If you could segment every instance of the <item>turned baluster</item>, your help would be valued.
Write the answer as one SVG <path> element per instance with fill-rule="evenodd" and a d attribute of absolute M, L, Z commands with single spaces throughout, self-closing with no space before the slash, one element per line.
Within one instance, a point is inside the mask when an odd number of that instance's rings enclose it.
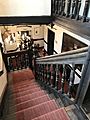
<path fill-rule="evenodd" d="M 36 68 L 35 77 L 36 81 L 38 77 L 38 64 L 36 64 Z"/>
<path fill-rule="evenodd" d="M 39 69 L 40 65 L 39 63 L 37 66 L 37 74 L 36 78 L 39 82 L 39 73 L 40 67 Z"/>
<path fill-rule="evenodd" d="M 43 81 L 43 65 L 41 63 L 41 81 Z"/>
<path fill-rule="evenodd" d="M 55 87 L 56 83 L 56 65 L 54 63 L 53 68 L 53 87 Z"/>
<path fill-rule="evenodd" d="M 39 72 L 39 78 L 41 82 L 42 80 L 42 65 L 40 63 Z"/>
<path fill-rule="evenodd" d="M 25 60 L 24 58 L 25 64 L 25 68 L 27 68 L 27 52 L 25 55 Z"/>
<path fill-rule="evenodd" d="M 57 90 L 60 90 L 61 88 L 61 83 L 63 70 L 63 66 L 62 65 L 58 65 L 58 70 L 57 74 L 58 72 L 57 77 Z"/>
<path fill-rule="evenodd" d="M 27 68 L 27 54 L 25 52 L 25 68 Z"/>
<path fill-rule="evenodd" d="M 58 91 L 58 86 L 59 76 L 60 78 L 59 73 L 59 65 L 57 63 L 56 68 L 56 88 Z"/>
<path fill-rule="evenodd" d="M 43 81 L 43 64 L 41 64 L 41 81 Z"/>
<path fill-rule="evenodd" d="M 75 63 L 74 65 L 73 63 L 72 68 L 70 75 L 69 87 L 69 91 L 68 94 L 71 99 L 73 87 L 74 86 L 75 74 Z"/>
<path fill-rule="evenodd" d="M 65 65 L 64 63 L 63 68 L 62 79 L 61 83 L 62 85 L 61 87 L 62 91 L 62 95 L 64 92 L 65 78 L 66 73 L 65 69 Z"/>
<path fill-rule="evenodd" d="M 38 64 L 38 75 L 37 80 L 40 81 L 40 64 Z"/>
<path fill-rule="evenodd" d="M 23 67 L 23 55 L 21 53 L 20 58 L 21 70 Z"/>
<path fill-rule="evenodd" d="M 57 16 L 59 16 L 60 8 L 60 0 L 58 0 L 57 3 Z"/>
<path fill-rule="evenodd" d="M 51 64 L 50 68 L 51 74 L 50 80 L 50 84 L 52 87 L 53 79 L 53 65 Z"/>
<path fill-rule="evenodd" d="M 25 65 L 27 69 L 28 63 L 28 54 L 26 52 L 25 57 Z"/>
<path fill-rule="evenodd" d="M 8 63 L 7 61 L 8 65 L 7 68 L 9 72 L 10 72 L 10 71 L 12 68 L 12 64 L 11 57 L 8 57 L 7 59 Z"/>
<path fill-rule="evenodd" d="M 58 0 L 56 0 L 55 3 L 55 15 L 57 15 L 58 11 Z"/>
<path fill-rule="evenodd" d="M 56 0 L 52 0 L 52 13 L 55 14 L 55 4 Z"/>
<path fill-rule="evenodd" d="M 72 20 L 75 16 L 73 15 L 76 13 L 74 13 L 76 9 L 75 10 L 76 6 L 76 2 L 77 4 L 76 0 L 73 0 L 71 6 L 71 16 L 70 14 Z"/>
<path fill-rule="evenodd" d="M 47 65 L 45 63 L 44 72 L 44 81 L 46 84 L 47 76 Z"/>
<path fill-rule="evenodd" d="M 43 73 L 42 80 L 44 83 L 45 77 L 45 64 L 43 64 Z"/>
<path fill-rule="evenodd" d="M 62 6 L 63 2 L 64 1 L 60 0 L 58 2 L 58 15 L 61 15 L 62 11 Z"/>
<path fill-rule="evenodd" d="M 62 14 L 61 13 L 61 5 L 62 1 L 60 0 L 58 2 L 58 15 Z"/>
<path fill-rule="evenodd" d="M 18 54 L 17 56 L 16 54 L 14 59 L 16 63 L 15 68 L 16 69 L 18 70 L 19 69 L 18 64 Z"/>
<path fill-rule="evenodd" d="M 50 86 L 50 79 L 51 75 L 50 68 L 50 64 L 48 64 L 47 73 L 47 82 Z"/>
<path fill-rule="evenodd" d="M 22 69 L 24 66 L 24 56 L 25 55 L 21 54 L 21 58 L 22 64 Z"/>
<path fill-rule="evenodd" d="M 85 5 L 83 15 L 83 22 L 86 22 L 87 21 L 87 17 L 89 9 L 89 0 L 86 0 L 85 3 Z"/>
<path fill-rule="evenodd" d="M 73 18 L 75 19 L 78 13 L 78 8 L 79 0 L 75 0 L 75 5 L 73 13 Z"/>
<path fill-rule="evenodd" d="M 79 15 L 81 4 L 81 0 L 78 0 L 78 1 L 77 5 L 78 3 L 77 8 L 76 20 L 79 20 Z"/>
<path fill-rule="evenodd" d="M 17 59 L 18 69 L 21 69 L 21 66 L 20 61 L 21 63 L 20 59 L 20 55 L 18 55 L 18 61 Z"/>
<path fill-rule="evenodd" d="M 64 10 L 65 8 L 65 0 L 62 0 L 61 11 L 61 16 L 64 16 L 65 14 Z"/>
<path fill-rule="evenodd" d="M 70 15 L 71 4 L 71 0 L 67 0 L 67 8 L 66 13 L 66 17 L 69 17 Z"/>

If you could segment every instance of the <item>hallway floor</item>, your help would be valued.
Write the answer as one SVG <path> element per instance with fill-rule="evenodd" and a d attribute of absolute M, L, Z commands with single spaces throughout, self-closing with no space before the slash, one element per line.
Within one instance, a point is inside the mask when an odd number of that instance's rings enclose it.
<path fill-rule="evenodd" d="M 30 69 L 26 69 L 21 71 L 21 70 L 9 73 L 8 76 L 9 80 L 8 78 L 9 85 L 8 83 L 8 88 L 6 96 L 5 103 L 2 120 L 85 120 L 81 115 L 81 113 L 79 113 L 79 115 L 80 119 L 72 112 L 72 108 L 75 112 L 75 106 L 72 105 L 67 107 L 59 107 L 61 106 L 57 104 L 56 100 L 51 98 L 47 93 L 45 90 L 44 91 L 35 80 L 32 71 Z M 78 113 L 77 110 L 76 113 Z"/>

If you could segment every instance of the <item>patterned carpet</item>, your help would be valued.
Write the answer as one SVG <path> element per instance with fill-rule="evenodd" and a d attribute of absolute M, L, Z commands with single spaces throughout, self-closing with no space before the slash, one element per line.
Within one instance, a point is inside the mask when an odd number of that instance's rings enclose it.
<path fill-rule="evenodd" d="M 51 99 L 48 95 L 39 85 L 35 80 L 32 71 L 30 69 L 26 69 L 21 71 L 9 73 L 9 84 L 6 97 L 4 112 L 3 116 L 3 120 L 70 120 L 64 108 L 60 108 L 56 103 L 54 99 Z"/>

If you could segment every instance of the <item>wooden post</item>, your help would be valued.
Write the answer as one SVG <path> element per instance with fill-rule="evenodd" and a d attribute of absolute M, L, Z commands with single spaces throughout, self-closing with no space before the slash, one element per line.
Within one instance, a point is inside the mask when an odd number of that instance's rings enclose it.
<path fill-rule="evenodd" d="M 64 10 L 65 8 L 65 0 L 62 0 L 61 11 L 61 16 L 64 16 L 65 14 Z"/>
<path fill-rule="evenodd" d="M 71 17 L 71 19 L 74 19 L 76 17 L 78 4 L 78 0 L 73 0 L 71 7 L 72 5 Z"/>
<path fill-rule="evenodd" d="M 61 84 L 62 82 L 61 90 L 62 88 L 62 95 L 64 93 L 64 89 L 65 79 L 65 64 L 63 64 L 63 68 L 62 79 Z"/>
<path fill-rule="evenodd" d="M 55 87 L 56 83 L 56 64 L 54 64 L 53 67 L 53 87 Z"/>
<path fill-rule="evenodd" d="M 84 65 L 83 71 L 82 74 L 80 83 L 78 89 L 76 96 L 76 100 L 75 98 L 77 104 L 79 105 L 77 106 L 81 106 L 83 102 L 85 96 L 89 85 L 90 83 L 90 46 L 88 52 L 88 53 L 85 64 Z"/>
<path fill-rule="evenodd" d="M 89 9 L 89 0 L 86 0 L 85 3 L 85 5 L 83 15 L 83 22 L 86 22 L 87 20 L 87 16 Z"/>
<path fill-rule="evenodd" d="M 70 75 L 69 88 L 69 92 L 68 93 L 70 99 L 72 95 L 73 85 L 74 87 L 75 74 L 75 63 L 74 65 L 73 63 L 72 68 Z"/>
<path fill-rule="evenodd" d="M 77 11 L 76 18 L 74 19 L 79 20 L 79 13 L 81 5 L 81 0 L 78 0 Z"/>
<path fill-rule="evenodd" d="M 70 15 L 71 4 L 71 0 L 68 0 L 67 3 L 67 11 L 66 9 L 67 13 L 66 11 L 66 17 L 69 17 Z"/>
<path fill-rule="evenodd" d="M 50 68 L 50 64 L 48 64 L 47 76 L 47 81 L 50 86 L 50 79 L 51 75 Z"/>

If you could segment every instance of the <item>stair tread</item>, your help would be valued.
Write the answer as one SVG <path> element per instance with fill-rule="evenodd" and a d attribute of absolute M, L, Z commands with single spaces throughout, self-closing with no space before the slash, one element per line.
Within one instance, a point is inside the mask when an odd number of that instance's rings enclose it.
<path fill-rule="evenodd" d="M 31 120 L 70 120 L 70 119 L 66 112 L 64 108 L 60 108 L 60 109 L 55 110 L 46 114 L 45 114 Z"/>
<path fill-rule="evenodd" d="M 25 101 L 30 100 L 31 100 L 38 97 L 39 94 L 39 97 L 45 95 L 46 94 L 44 90 L 40 90 L 38 91 L 37 91 L 31 94 L 31 93 L 27 95 L 23 96 L 21 96 L 15 99 L 15 103 L 18 104 Z"/>
<path fill-rule="evenodd" d="M 14 86 L 22 85 L 26 83 L 31 83 L 36 82 L 35 79 L 33 80 L 26 80 L 15 83 Z"/>
<path fill-rule="evenodd" d="M 59 108 L 58 107 L 54 100 L 50 100 L 50 101 L 45 102 L 30 108 L 25 109 L 15 113 L 16 114 L 9 115 L 7 117 L 14 119 L 12 118 L 16 116 L 17 119 L 15 120 L 30 120 L 34 118 L 47 113 L 55 110 Z"/>
<path fill-rule="evenodd" d="M 28 89 L 32 89 L 36 87 L 40 87 L 39 86 L 38 84 L 33 84 L 35 85 L 30 86 L 32 85 L 28 86 L 27 86 L 23 88 L 14 89 L 13 92 L 14 93 L 20 92 L 24 91 Z"/>
<path fill-rule="evenodd" d="M 9 97 L 10 96 L 14 94 L 22 92 L 30 89 L 34 89 L 36 87 L 41 87 L 37 84 L 35 84 L 31 86 L 22 87 L 24 88 L 19 88 L 11 90 L 9 88 L 8 93 Z"/>
<path fill-rule="evenodd" d="M 14 87 L 14 89 L 19 89 L 25 87 L 32 85 L 38 84 L 35 82 L 31 82 L 33 83 L 24 83 L 22 86 L 22 84 L 15 86 L 14 85 L 11 87 Z"/>
<path fill-rule="evenodd" d="M 16 112 L 24 109 L 29 108 L 33 106 L 35 106 L 45 102 L 49 101 L 50 99 L 48 95 L 44 95 L 42 96 L 41 96 L 37 98 L 35 98 L 31 100 L 29 100 L 19 104 L 12 107 L 11 108 L 10 112 L 15 109 L 16 111 Z"/>
<path fill-rule="evenodd" d="M 14 96 L 12 97 L 17 98 L 23 96 L 27 94 L 31 94 L 37 91 L 40 91 L 42 89 L 40 87 L 36 87 L 38 88 L 31 89 L 21 92 L 15 93 L 17 94 L 13 94 L 10 96 Z"/>

